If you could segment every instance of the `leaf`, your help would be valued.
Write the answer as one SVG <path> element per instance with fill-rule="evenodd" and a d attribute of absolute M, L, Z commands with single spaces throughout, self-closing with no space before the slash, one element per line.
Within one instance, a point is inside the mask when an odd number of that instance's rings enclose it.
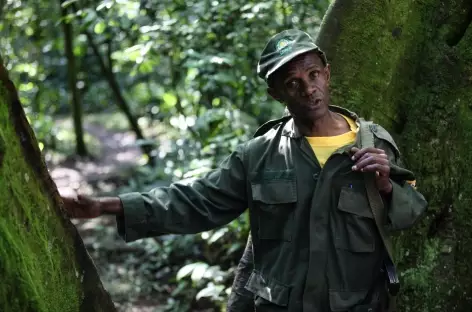
<path fill-rule="evenodd" d="M 97 15 L 95 11 L 91 9 L 84 9 L 83 12 L 83 18 L 82 23 L 85 24 L 89 24 L 97 19 Z"/>
<path fill-rule="evenodd" d="M 222 291 L 224 290 L 224 286 L 222 285 L 214 285 L 213 283 L 209 283 L 207 287 L 201 290 L 197 293 L 196 298 L 198 300 L 204 297 L 208 297 L 217 298 Z"/>
<path fill-rule="evenodd" d="M 223 280 L 223 278 L 226 272 L 222 271 L 220 266 L 210 266 L 205 273 L 204 277 L 207 279 L 211 280 L 214 282 L 222 282 Z"/>
<path fill-rule="evenodd" d="M 66 8 L 75 2 L 78 2 L 78 0 L 69 0 L 65 1 L 60 5 L 64 8 Z"/>
<path fill-rule="evenodd" d="M 226 227 L 222 227 L 224 228 L 219 229 L 212 235 L 208 241 L 209 244 L 211 244 L 215 242 L 225 235 L 228 231 L 228 228 Z"/>
<path fill-rule="evenodd" d="M 197 263 L 192 273 L 191 277 L 192 281 L 197 282 L 201 280 L 204 276 L 205 273 L 209 266 L 207 263 L 206 263 L 200 262 L 202 263 Z"/>
<path fill-rule="evenodd" d="M 186 265 L 179 270 L 176 277 L 177 281 L 178 281 L 187 276 L 191 274 L 194 281 L 201 279 L 201 278 L 205 272 L 208 267 L 208 264 L 201 262 L 197 262 Z"/>
<path fill-rule="evenodd" d="M 106 0 L 104 1 L 97 6 L 96 11 L 99 11 L 106 7 L 108 9 L 110 9 L 113 4 L 113 1 L 109 0 Z"/>
<path fill-rule="evenodd" d="M 167 108 L 170 108 L 175 106 L 177 102 L 177 98 L 175 94 L 167 92 L 163 94 L 162 98 L 164 102 L 164 106 Z"/>
<path fill-rule="evenodd" d="M 94 28 L 94 32 L 97 34 L 102 34 L 104 31 L 106 27 L 105 23 L 102 21 L 101 21 L 97 23 Z"/>

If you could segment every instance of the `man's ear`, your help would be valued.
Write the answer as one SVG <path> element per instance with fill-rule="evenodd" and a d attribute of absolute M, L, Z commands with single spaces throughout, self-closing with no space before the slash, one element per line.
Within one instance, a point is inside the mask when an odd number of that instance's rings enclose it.
<path fill-rule="evenodd" d="M 329 86 L 330 80 L 330 64 L 327 64 L 324 69 L 325 71 L 325 73 L 327 80 Z"/>
<path fill-rule="evenodd" d="M 280 94 L 275 88 L 269 87 L 267 89 L 267 93 L 275 100 L 283 104 L 284 103 Z"/>

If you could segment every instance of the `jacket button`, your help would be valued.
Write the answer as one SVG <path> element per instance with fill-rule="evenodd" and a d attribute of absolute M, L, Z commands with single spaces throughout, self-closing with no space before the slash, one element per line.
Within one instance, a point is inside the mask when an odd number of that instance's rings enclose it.
<path fill-rule="evenodd" d="M 317 174 L 313 174 L 313 179 L 316 180 L 318 179 L 319 174 L 315 173 Z"/>

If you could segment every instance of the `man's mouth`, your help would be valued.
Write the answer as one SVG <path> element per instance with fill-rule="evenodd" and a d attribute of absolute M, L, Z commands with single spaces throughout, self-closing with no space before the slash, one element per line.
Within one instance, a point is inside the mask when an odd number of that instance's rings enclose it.
<path fill-rule="evenodd" d="M 309 102 L 308 108 L 311 110 L 317 109 L 320 105 L 322 102 L 322 100 L 320 99 L 314 99 L 314 100 Z"/>

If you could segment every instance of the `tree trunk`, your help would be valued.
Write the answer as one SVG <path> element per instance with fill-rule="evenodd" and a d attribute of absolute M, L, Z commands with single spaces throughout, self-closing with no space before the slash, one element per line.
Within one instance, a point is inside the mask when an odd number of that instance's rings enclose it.
<path fill-rule="evenodd" d="M 472 104 L 472 2 L 468 0 L 447 1 L 433 0 L 418 1 L 404 0 L 389 1 L 367 0 L 337 0 L 330 7 L 325 17 L 317 40 L 320 47 L 324 49 L 332 66 L 332 103 L 350 108 L 366 118 L 371 118 L 392 132 L 402 152 L 406 164 L 417 174 L 418 188 L 429 201 L 429 210 L 426 217 L 412 230 L 401 233 L 395 238 L 397 259 L 401 273 L 402 288 L 400 298 L 400 311 L 470 311 L 472 306 L 472 265 L 468 264 L 472 256 L 472 156 Z"/>
<path fill-rule="evenodd" d="M 0 289 L 0 311 L 23 311 L 46 312 L 73 311 L 115 311 L 114 305 L 101 283 L 95 267 L 75 227 L 65 216 L 61 208 L 62 203 L 56 187 L 49 174 L 40 153 L 36 139 L 28 123 L 18 98 L 17 93 L 0 59 L 0 243 L 0 274 L 2 282 Z"/>
<path fill-rule="evenodd" d="M 109 66 L 106 65 L 105 61 L 93 39 L 92 35 L 89 31 L 85 30 L 82 32 L 84 32 L 101 68 L 102 72 L 105 77 L 116 100 L 117 106 L 123 113 L 126 117 L 130 126 L 131 130 L 135 132 L 136 138 L 139 140 L 145 140 L 145 137 L 140 126 L 139 126 L 137 118 L 133 114 L 129 105 L 122 93 L 119 85 L 111 66 L 111 58 L 109 58 Z M 155 157 L 152 153 L 153 147 L 147 144 L 141 145 L 141 149 L 148 157 L 148 163 L 151 167 L 155 165 Z M 109 50 L 108 53 L 112 53 Z"/>
<path fill-rule="evenodd" d="M 63 19 L 62 24 L 63 28 L 65 55 L 66 53 L 68 72 L 68 82 L 73 115 L 73 122 L 76 139 L 76 153 L 80 156 L 87 156 L 87 149 L 84 140 L 82 108 L 79 92 L 77 86 L 77 78 L 76 61 L 73 49 L 73 35 L 72 22 L 65 19 L 67 15 L 67 9 L 62 6 L 64 0 L 60 0 L 61 15 Z"/>

